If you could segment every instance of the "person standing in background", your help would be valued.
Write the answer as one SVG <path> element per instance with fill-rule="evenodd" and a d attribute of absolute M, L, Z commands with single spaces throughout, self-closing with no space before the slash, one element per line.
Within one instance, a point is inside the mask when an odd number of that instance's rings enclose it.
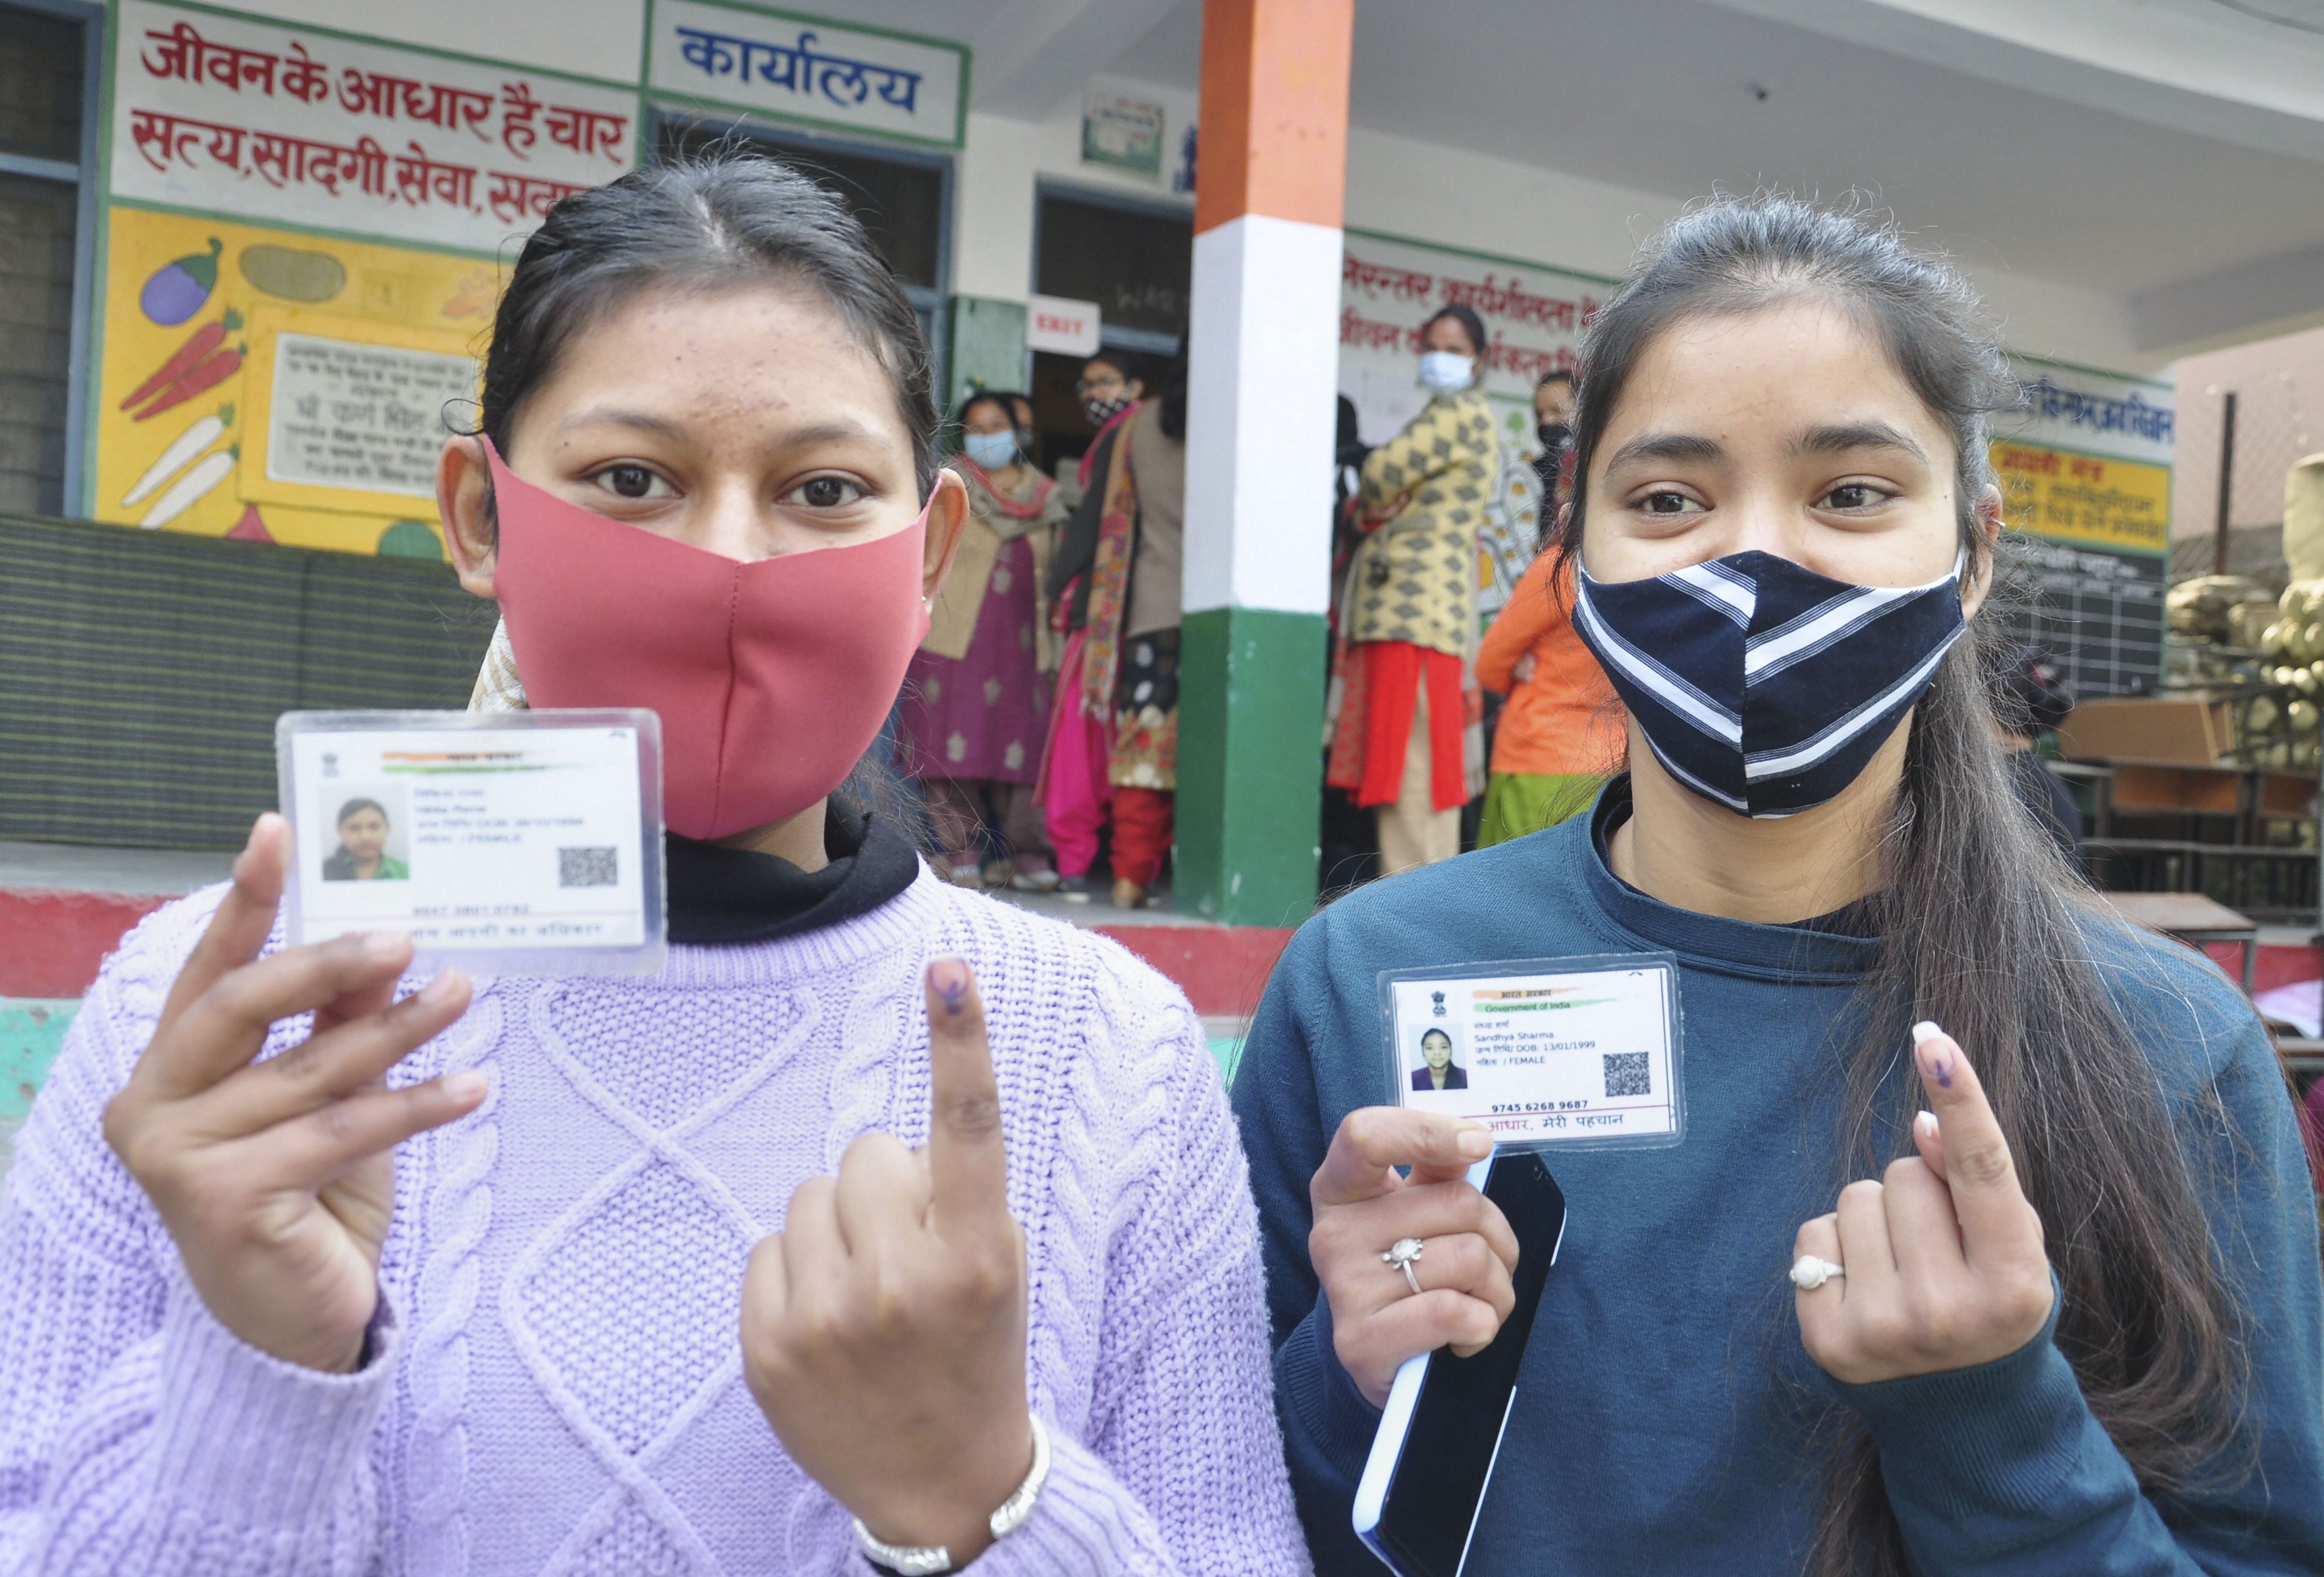
<path fill-rule="evenodd" d="M 1358 805 L 1374 808 L 1383 875 L 1451 858 L 1459 852 L 1459 810 L 1471 797 L 1463 667 L 1476 642 L 1477 540 L 1494 480 L 1499 448 L 1489 405 L 1476 383 L 1485 330 L 1473 309 L 1459 303 L 1441 309 L 1422 327 L 1419 378 L 1432 398 L 1400 433 L 1366 456 L 1360 476 L 1366 536 L 1351 561 L 1343 635 L 1348 641 L 1327 780 L 1355 790 Z"/>
<path fill-rule="evenodd" d="M 1322 743 L 1326 778 L 1322 788 L 1320 886 L 1324 900 L 1378 875 L 1378 853 L 1373 815 L 1357 806 L 1352 789 L 1329 781 L 1332 729 L 1328 721 Z M 1337 395 L 1329 627 L 1337 634 L 1344 630 L 1348 569 L 1365 533 L 1359 530 L 1361 468 L 1372 447 L 1361 440 L 1358 410 L 1345 393 Z M 1326 718 L 1337 717 L 1347 655 L 1344 640 L 1334 639 L 1328 652 Z"/>
<path fill-rule="evenodd" d="M 1028 465 L 1038 469 L 1042 468 L 1034 409 L 1028 395 L 1010 391 L 1005 396 L 1009 403 L 1020 456 Z"/>
<path fill-rule="evenodd" d="M 1544 517 L 1554 521 L 1557 507 L 1565 498 L 1560 485 L 1565 458 L 1571 447 L 1575 401 L 1573 374 L 1562 369 L 1545 374 L 1536 385 L 1533 397 L 1540 449 L 1531 462 L 1540 484 Z"/>
<path fill-rule="evenodd" d="M 1554 825 L 1587 808 L 1608 777 L 1620 769 L 1627 742 L 1619 700 L 1572 624 L 1572 576 L 1554 553 L 1538 556 L 1480 641 L 1476 661 L 1477 678 L 1486 690 L 1508 696 L 1499 717 L 1478 842 L 1482 848 Z"/>
<path fill-rule="evenodd" d="M 2068 787 L 2036 749 L 2039 735 L 2060 727 L 2074 708 L 2075 698 L 2055 658 L 2037 648 L 2022 645 L 2013 650 L 2002 667 L 1996 703 L 1996 737 L 2011 783 L 2042 830 L 2057 842 L 2070 868 L 2082 870 L 2080 849 L 2083 825 L 2080 811 Z"/>
<path fill-rule="evenodd" d="M 1159 398 L 1144 398 L 1143 368 L 1110 351 L 1088 364 L 1084 383 L 1093 421 L 1118 389 L 1137 403 L 1108 416 L 1085 466 L 1086 491 L 1066 524 L 1061 549 L 1049 574 L 1048 589 L 1068 605 L 1066 629 L 1080 639 L 1068 659 L 1078 658 L 1077 693 L 1061 691 L 1053 710 L 1051 772 L 1043 788 L 1053 836 L 1068 878 L 1085 873 L 1108 813 L 1090 814 L 1101 783 L 1112 829 L 1113 901 L 1121 909 L 1144 907 L 1173 839 L 1184 516 L 1185 392 L 1183 374 L 1173 374 Z M 1078 788 L 1056 767 L 1059 742 L 1071 746 L 1077 719 L 1107 722 L 1102 779 Z M 1085 762 L 1092 734 L 1082 722 L 1083 775 L 1098 777 Z"/>
<path fill-rule="evenodd" d="M 972 393 L 959 415 L 964 451 L 946 463 L 966 481 L 970 508 L 952 574 L 932 608 L 930 631 L 911 662 L 898 717 L 899 770 L 922 785 L 939 852 L 938 873 L 959 885 L 1009 885 L 1024 891 L 1051 891 L 1059 884 L 1033 792 L 1048 712 L 1056 642 L 1042 587 L 1062 512 L 1055 501 L 1055 484 L 1033 467 L 1019 450 L 1011 408 L 1004 393 Z M 990 866 L 984 860 L 986 829 L 998 831 L 1005 849 Z"/>
<path fill-rule="evenodd" d="M 1507 605 L 1518 581 L 1539 551 L 1545 493 L 1533 458 L 1521 447 L 1504 441 L 1497 443 L 1495 478 L 1478 537 L 1477 617 L 1480 633 Z"/>

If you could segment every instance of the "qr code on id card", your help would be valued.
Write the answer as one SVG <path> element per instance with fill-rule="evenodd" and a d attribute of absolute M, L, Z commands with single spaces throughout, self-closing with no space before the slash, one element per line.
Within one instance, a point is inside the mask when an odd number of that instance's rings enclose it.
<path fill-rule="evenodd" d="M 618 885 L 616 851 L 613 846 L 565 847 L 558 850 L 559 886 L 565 888 L 599 887 Z"/>
<path fill-rule="evenodd" d="M 1606 1054 L 1602 1056 L 1604 1086 L 1607 1098 L 1649 1095 L 1652 1092 L 1647 1052 Z"/>

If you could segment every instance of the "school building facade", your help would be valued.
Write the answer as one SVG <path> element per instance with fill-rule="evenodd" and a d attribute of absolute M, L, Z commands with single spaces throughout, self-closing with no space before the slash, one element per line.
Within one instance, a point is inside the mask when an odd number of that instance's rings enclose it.
<path fill-rule="evenodd" d="M 0 839 L 220 847 L 272 797 L 272 715 L 294 705 L 459 706 L 491 618 L 451 589 L 429 485 L 445 401 L 462 398 L 514 244 L 560 194 L 679 151 L 738 137 L 811 166 L 858 204 L 919 310 L 952 399 L 980 384 L 1032 392 L 1046 465 L 1065 466 L 1087 440 L 1071 384 L 1091 343 L 1189 358 L 1191 391 L 1178 906 L 1224 923 L 1289 924 L 1313 903 L 1334 393 L 1349 394 L 1375 443 L 1416 410 L 1416 325 L 1447 301 L 1475 306 L 1489 329 L 1486 384 L 1515 444 L 1527 441 L 1532 383 L 1572 359 L 1588 317 L 1653 228 L 1709 190 L 1861 191 L 1963 263 L 2004 327 L 2029 398 L 1996 447 L 2043 578 L 2034 616 L 2087 693 L 2145 689 L 2158 674 L 2178 355 L 2324 317 L 2324 35 L 2262 5 L 2078 0 L 2026 9 L 1969 0 L 1450 0 L 1425 7 L 1330 0 L 867 0 L 794 10 L 732 0 L 0 0 L 0 202 L 7 207 L 0 418 Z"/>

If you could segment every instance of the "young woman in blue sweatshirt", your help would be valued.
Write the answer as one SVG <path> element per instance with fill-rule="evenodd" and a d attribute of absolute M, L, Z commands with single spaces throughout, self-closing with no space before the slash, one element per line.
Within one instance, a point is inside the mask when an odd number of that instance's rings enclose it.
<path fill-rule="evenodd" d="M 1377 1572 L 1349 1530 L 1350 1502 L 1392 1374 L 1414 1354 L 1488 1342 L 1511 1305 L 1509 1228 L 1461 1176 L 1489 1142 L 1481 1127 L 1397 1106 L 1380 1050 L 1377 975 L 1390 968 L 1655 951 L 1677 955 L 1688 1129 L 1673 1148 L 1550 1153 L 1570 1209 L 1467 1566 L 1479 1573 L 2324 1573 L 2324 1315 L 2316 1212 L 2282 1073 L 2253 1010 L 2206 960 L 2111 919 L 2019 806 L 1997 761 L 1985 658 L 2004 509 L 1988 462 L 1986 416 L 2017 392 L 1963 282 L 1877 225 L 1785 200 L 1714 202 L 1679 220 L 1591 327 L 1576 429 L 1577 493 L 1556 547 L 1578 564 L 1576 622 L 1628 706 L 1631 762 L 1589 817 L 1362 890 L 1307 923 L 1284 955 L 1253 1027 L 1233 1092 L 1266 1229 L 1280 1415 L 1318 1572 Z M 1416 1292 L 1382 1254 L 1403 1237 L 1423 1239 Z M 1802 1258 L 1845 1268 L 1815 1286 L 1785 1276 Z"/>

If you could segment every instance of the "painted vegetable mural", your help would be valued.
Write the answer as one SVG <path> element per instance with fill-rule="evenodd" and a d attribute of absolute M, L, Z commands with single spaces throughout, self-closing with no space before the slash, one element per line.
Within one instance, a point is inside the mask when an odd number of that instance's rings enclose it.
<path fill-rule="evenodd" d="M 197 420 L 181 432 L 143 475 L 120 501 L 124 509 L 136 506 L 196 456 L 223 435 L 233 420 L 233 406 L 226 405 L 215 413 Z"/>
<path fill-rule="evenodd" d="M 156 399 L 132 420 L 142 422 L 191 398 L 224 381 L 241 367 L 246 347 L 237 346 L 230 350 L 220 350 L 207 357 L 161 392 Z"/>
<path fill-rule="evenodd" d="M 122 400 L 118 408 L 125 411 L 177 382 L 220 347 L 226 335 L 241 328 L 243 320 L 239 313 L 228 309 L 222 318 L 197 330 L 161 366 Z"/>
<path fill-rule="evenodd" d="M 345 288 L 348 272 L 339 259 L 327 253 L 272 244 L 254 244 L 242 248 L 236 262 L 243 277 L 254 288 L 272 296 L 309 304 L 330 300 Z"/>
<path fill-rule="evenodd" d="M 234 473 L 238 451 L 231 447 L 207 455 L 167 489 L 137 524 L 145 529 L 157 529 L 175 519 Z"/>
<path fill-rule="evenodd" d="M 159 326 L 171 327 L 185 322 L 201 309 L 216 286 L 223 242 L 217 237 L 209 238 L 207 253 L 190 254 L 176 259 L 155 271 L 146 281 L 140 294 L 140 306 L 145 316 Z"/>

